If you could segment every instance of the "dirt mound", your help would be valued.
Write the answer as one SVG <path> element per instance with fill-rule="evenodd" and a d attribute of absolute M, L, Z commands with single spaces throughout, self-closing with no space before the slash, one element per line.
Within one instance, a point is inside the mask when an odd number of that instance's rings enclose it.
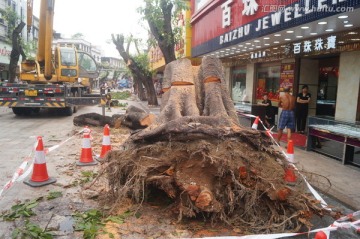
<path fill-rule="evenodd" d="M 111 152 L 106 159 L 108 163 L 106 170 L 113 202 L 121 202 L 124 198 L 129 197 L 140 203 L 147 199 L 152 192 L 153 188 L 161 189 L 171 198 L 176 206 L 179 220 L 185 217 L 194 217 L 202 215 L 214 221 L 221 220 L 229 224 L 255 233 L 260 232 L 273 232 L 298 231 L 302 225 L 309 225 L 309 220 L 313 213 L 322 215 L 322 211 L 311 197 L 304 193 L 304 183 L 296 172 L 297 180 L 295 185 L 291 186 L 287 185 L 284 178 L 288 165 L 284 157 L 270 147 L 265 135 L 253 132 L 261 143 L 256 146 L 239 136 L 220 139 L 207 136 L 202 139 L 183 141 L 160 141 L 153 144 L 143 143 L 128 143 L 124 150 Z"/>

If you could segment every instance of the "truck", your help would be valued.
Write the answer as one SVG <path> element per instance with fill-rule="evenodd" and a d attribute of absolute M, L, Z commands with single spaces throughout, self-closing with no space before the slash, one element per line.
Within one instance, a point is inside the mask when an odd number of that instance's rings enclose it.
<path fill-rule="evenodd" d="M 0 83 L 0 107 L 10 107 L 15 115 L 27 115 L 39 112 L 41 108 L 53 108 L 69 116 L 76 112 L 78 106 L 83 105 L 95 105 L 101 103 L 101 95 L 91 94 L 89 81 L 98 77 L 99 71 L 96 62 L 91 55 L 86 52 L 79 51 L 73 46 L 52 46 L 53 36 L 53 24 L 55 0 L 41 0 L 39 22 L 38 45 L 36 59 L 30 60 L 22 60 L 19 75 L 19 82 L 13 83 L 4 82 Z M 27 10 L 28 16 L 27 20 L 28 28 L 32 21 L 33 0 L 27 0 Z"/>

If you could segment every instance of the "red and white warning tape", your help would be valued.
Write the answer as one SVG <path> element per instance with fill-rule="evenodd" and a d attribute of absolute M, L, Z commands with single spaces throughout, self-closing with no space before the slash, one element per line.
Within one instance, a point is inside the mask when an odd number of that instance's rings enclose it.
<path fill-rule="evenodd" d="M 326 234 L 328 239 L 331 231 L 335 231 L 339 229 L 354 229 L 356 233 L 357 232 L 360 224 L 360 220 L 356 220 L 358 221 L 350 222 L 340 222 L 336 221 L 330 226 L 325 228 L 315 229 L 307 232 L 297 233 L 289 233 L 267 234 L 259 234 L 253 235 L 239 236 L 209 237 L 205 237 L 201 239 L 272 239 L 273 239 L 303 235 L 314 233 L 322 231 Z M 200 239 L 201 238 L 194 238 L 196 239 Z M 360 211 L 356 212 L 359 213 Z M 182 238 L 185 239 L 187 238 Z"/>
<path fill-rule="evenodd" d="M 15 172 L 12 177 L 12 179 L 7 182 L 0 191 L 0 199 L 2 198 L 3 194 L 7 191 L 17 182 L 24 180 L 32 171 L 33 167 L 33 160 L 32 156 L 34 152 L 37 145 L 37 141 L 32 149 L 31 153 L 28 155 Z M 57 149 L 67 142 L 71 140 L 76 136 L 79 134 L 83 133 L 85 129 L 84 129 L 70 137 L 56 145 L 53 146 L 47 149 L 45 149 L 45 153 L 47 154 Z M 25 172 L 25 170 L 28 165 L 30 165 L 29 166 Z"/>

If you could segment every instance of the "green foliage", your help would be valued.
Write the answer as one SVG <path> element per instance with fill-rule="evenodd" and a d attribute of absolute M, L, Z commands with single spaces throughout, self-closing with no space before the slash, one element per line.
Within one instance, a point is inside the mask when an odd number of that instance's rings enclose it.
<path fill-rule="evenodd" d="M 17 13 L 9 6 L 8 5 L 1 13 L 8 26 L 8 34 L 7 39 L 11 44 L 12 38 L 12 33 L 15 28 L 19 22 L 20 19 Z"/>
<path fill-rule="evenodd" d="M 131 95 L 131 92 L 129 91 L 123 91 L 121 92 L 111 92 L 111 97 L 114 101 L 115 99 L 118 100 L 124 100 L 128 99 Z"/>
<path fill-rule="evenodd" d="M 79 32 L 77 33 L 76 33 L 70 37 L 73 39 L 82 39 L 84 36 L 84 34 Z"/>
<path fill-rule="evenodd" d="M 115 223 L 120 224 L 124 223 L 125 218 L 130 215 L 130 211 L 128 211 L 121 215 L 117 216 L 108 216 L 105 219 L 103 213 L 96 209 L 91 209 L 83 213 L 78 213 L 74 215 L 75 219 L 75 230 L 78 231 L 82 231 L 84 232 L 83 237 L 85 239 L 93 239 L 97 237 L 98 235 L 103 234 L 108 234 L 110 238 L 113 238 L 113 235 L 105 230 L 104 227 L 107 222 L 111 222 Z"/>
<path fill-rule="evenodd" d="M 133 60 L 134 60 L 136 64 L 138 64 L 139 67 L 141 71 L 145 73 L 146 71 L 149 75 L 150 77 L 151 73 L 149 69 L 149 59 L 147 54 L 138 54 L 137 56 L 133 56 Z"/>
<path fill-rule="evenodd" d="M 188 9 L 187 1 L 183 0 L 144 0 L 146 6 L 138 8 L 138 12 L 143 15 L 143 20 L 147 20 L 149 22 L 153 23 L 153 24 L 160 36 L 160 38 L 164 39 L 167 44 L 170 45 L 178 43 L 182 38 L 183 30 L 182 26 L 178 26 L 178 17 L 183 11 Z M 164 18 L 164 9 L 171 9 L 171 17 L 170 22 L 164 22 L 170 20 Z M 171 24 L 172 30 L 170 33 L 166 28 L 166 24 Z M 148 42 L 152 45 L 154 45 L 153 41 Z"/>
<path fill-rule="evenodd" d="M 26 56 L 27 56 L 27 59 L 35 59 L 37 47 L 37 42 L 33 40 L 31 41 L 25 42 L 22 38 L 20 43 Z"/>
<path fill-rule="evenodd" d="M 52 193 L 51 191 L 47 197 L 46 196 L 47 200 L 50 200 L 61 197 L 63 196 L 62 192 L 58 191 L 52 191 Z"/>
<path fill-rule="evenodd" d="M 38 205 L 38 201 L 43 198 L 37 198 L 39 199 L 32 200 L 28 202 L 24 203 L 20 203 L 12 206 L 10 210 L 11 211 L 5 212 L 5 213 L 1 215 L 4 221 L 13 221 L 21 217 L 30 217 L 34 215 L 36 215 L 33 211 L 32 209 L 36 207 Z"/>
<path fill-rule="evenodd" d="M 81 177 L 72 182 L 72 185 L 75 186 L 80 185 L 80 186 L 84 185 L 84 184 L 92 181 L 97 177 L 98 173 L 91 171 L 81 171 Z"/>
<path fill-rule="evenodd" d="M 53 235 L 40 228 L 38 225 L 32 223 L 27 220 L 26 221 L 24 227 L 21 228 L 17 227 L 12 233 L 12 239 L 18 239 L 16 238 L 27 239 L 52 239 L 53 237 Z"/>

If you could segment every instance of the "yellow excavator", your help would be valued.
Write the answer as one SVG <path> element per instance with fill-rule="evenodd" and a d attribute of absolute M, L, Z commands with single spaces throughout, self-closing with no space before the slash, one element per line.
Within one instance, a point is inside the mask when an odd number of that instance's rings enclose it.
<path fill-rule="evenodd" d="M 20 83 L 2 83 L 0 86 L 0 106 L 10 107 L 16 115 L 26 115 L 39 112 L 41 108 L 55 108 L 67 115 L 72 115 L 78 105 L 94 105 L 100 103 L 100 95 L 89 95 L 89 79 L 94 79 L 98 77 L 99 73 L 96 62 L 88 52 L 80 52 L 74 47 L 57 46 L 53 47 L 53 25 L 55 0 L 41 0 L 39 21 L 38 46 L 36 60 L 24 60 L 21 64 L 19 77 Z M 33 0 L 27 0 L 27 27 L 29 32 L 32 26 L 33 6 Z"/>

